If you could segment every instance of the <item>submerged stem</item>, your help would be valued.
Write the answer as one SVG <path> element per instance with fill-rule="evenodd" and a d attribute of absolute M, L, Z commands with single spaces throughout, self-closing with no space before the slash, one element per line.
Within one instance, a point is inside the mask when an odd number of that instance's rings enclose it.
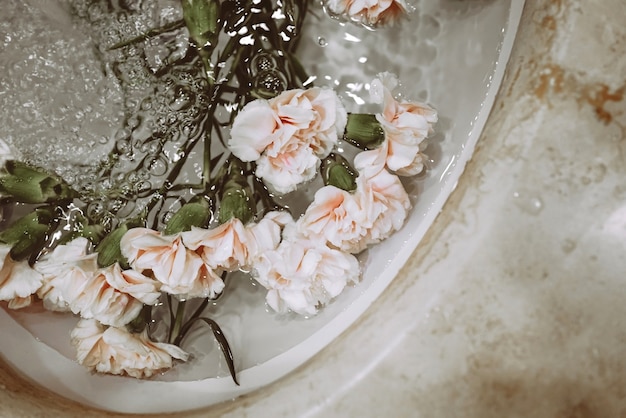
<path fill-rule="evenodd" d="M 178 302 L 175 316 L 175 320 L 174 324 L 170 326 L 170 331 L 169 342 L 171 343 L 177 340 L 183 323 L 184 318 L 184 314 L 186 303 L 186 299 Z M 170 313 L 172 311 L 170 305 Z"/>

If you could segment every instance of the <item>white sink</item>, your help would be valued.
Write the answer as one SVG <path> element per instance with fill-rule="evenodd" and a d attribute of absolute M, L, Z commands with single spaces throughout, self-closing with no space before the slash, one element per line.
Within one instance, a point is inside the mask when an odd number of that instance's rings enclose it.
<path fill-rule="evenodd" d="M 595 7 L 577 2 L 535 2 L 526 5 L 504 81 L 472 158 L 461 177 L 445 186 L 454 191 L 431 227 L 407 236 L 405 246 L 420 243 L 414 252 L 401 245 L 399 262 L 409 261 L 389 283 L 366 285 L 364 292 L 372 291 L 368 300 L 356 298 L 343 322 L 324 331 L 329 334 L 319 345 L 292 364 L 297 369 L 276 371 L 277 381 L 240 398 L 186 416 L 417 416 L 437 417 L 566 416 L 618 416 L 626 406 L 621 398 L 626 362 L 622 345 L 626 336 L 623 274 L 626 227 L 623 146 L 626 107 L 622 101 L 626 63 L 626 11 L 619 0 L 606 0 Z M 24 381 L 7 368 L 0 373 L 0 382 L 7 389 L 0 393 L 0 410 L 4 415 L 43 410 L 82 415 L 87 408 L 52 395 Z M 473 16 L 502 9 L 502 3 L 480 1 Z M 468 154 L 450 161 L 461 170 L 473 147 L 470 137 Z"/>

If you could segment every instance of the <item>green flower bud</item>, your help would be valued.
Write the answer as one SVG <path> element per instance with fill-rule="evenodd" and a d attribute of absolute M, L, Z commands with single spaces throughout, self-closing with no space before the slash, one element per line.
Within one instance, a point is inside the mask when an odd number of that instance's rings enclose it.
<path fill-rule="evenodd" d="M 20 260 L 25 258 L 34 253 L 38 253 L 44 246 L 49 234 L 56 226 L 56 219 L 51 209 L 47 208 L 39 208 L 20 218 L 10 227 L 0 233 L 0 242 L 12 246 L 10 254 L 14 260 Z"/>
<path fill-rule="evenodd" d="M 344 140 L 354 145 L 363 150 L 368 150 L 376 148 L 381 145 L 385 138 L 384 130 L 376 118 L 376 116 L 372 114 L 358 114 L 352 113 L 348 115 L 347 123 L 344 134 Z"/>
<path fill-rule="evenodd" d="M 232 189 L 225 192 L 222 197 L 220 203 L 220 208 L 218 217 L 220 224 L 228 221 L 233 218 L 237 218 L 243 222 L 244 224 L 252 220 L 254 216 L 254 202 L 250 197 L 247 191 L 243 189 Z"/>
<path fill-rule="evenodd" d="M 218 37 L 219 4 L 218 0 L 182 0 L 183 17 L 191 38 L 196 45 L 200 57 L 206 70 L 207 80 L 211 83 L 215 82 L 214 77 L 213 65 L 210 59 L 211 54 L 217 43 Z"/>
<path fill-rule="evenodd" d="M 46 172 L 42 169 L 29 166 L 21 162 L 10 160 L 5 164 L 7 174 L 0 176 L 0 194 L 13 197 L 18 202 L 35 204 L 42 203 L 47 203 L 67 199 L 74 197 L 75 193 L 62 179 Z"/>
<path fill-rule="evenodd" d="M 349 192 L 356 190 L 356 179 L 358 176 L 358 172 L 340 155 L 332 153 L 321 162 L 321 173 L 325 185 L 331 185 Z"/>
<path fill-rule="evenodd" d="M 203 48 L 212 42 L 216 36 L 218 31 L 219 3 L 217 0 L 182 0 L 183 17 L 190 34 L 190 36 L 199 48 Z"/>
<path fill-rule="evenodd" d="M 134 333 L 138 333 L 142 332 L 151 321 L 152 319 L 152 306 L 148 305 L 144 305 L 142 309 L 138 315 L 129 323 L 126 326 L 129 332 Z"/>
<path fill-rule="evenodd" d="M 95 250 L 98 252 L 97 262 L 100 267 L 107 267 L 117 262 L 125 269 L 128 265 L 128 260 L 121 254 L 120 241 L 129 228 L 127 224 L 123 224 L 104 237 Z"/>
<path fill-rule="evenodd" d="M 256 211 L 256 205 L 254 199 L 251 198 L 252 195 L 250 187 L 244 174 L 242 163 L 239 159 L 233 158 L 228 162 L 227 179 L 222 188 L 220 195 L 220 205 L 218 219 L 220 223 L 226 222 L 233 218 L 239 218 L 244 224 L 252 220 Z"/>
<path fill-rule="evenodd" d="M 204 227 L 208 225 L 211 217 L 211 208 L 209 202 L 203 197 L 197 196 L 182 206 L 171 218 L 168 222 L 164 230 L 164 235 L 170 235 L 190 230 L 192 226 L 199 227 Z"/>

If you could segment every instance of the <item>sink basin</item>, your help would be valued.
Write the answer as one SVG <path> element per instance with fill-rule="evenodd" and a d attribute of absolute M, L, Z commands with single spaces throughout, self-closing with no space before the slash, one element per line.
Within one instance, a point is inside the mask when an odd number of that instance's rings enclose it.
<path fill-rule="evenodd" d="M 526 5 L 499 94 L 485 94 L 469 130 L 457 157 L 444 147 L 433 170 L 440 170 L 441 199 L 433 198 L 419 220 L 409 219 L 405 230 L 411 231 L 390 249 L 393 256 L 370 255 L 371 259 L 391 259 L 375 277 L 352 289 L 358 296 L 332 314 L 333 318 L 312 333 L 302 350 L 298 346 L 266 363 L 272 377 L 248 394 L 199 411 L 195 415 L 348 416 L 414 415 L 435 416 L 568 416 L 616 416 L 625 408 L 619 394 L 624 364 L 619 343 L 626 331 L 620 323 L 623 263 L 619 261 L 625 248 L 623 166 L 619 161 L 624 120 L 623 81 L 617 76 L 626 69 L 623 21 L 625 12 L 618 2 L 605 1 L 605 13 L 580 10 L 590 6 L 560 2 L 538 2 Z M 41 411 L 96 416 L 94 408 L 107 408 L 106 395 L 70 401 L 48 391 L 60 389 L 40 380 L 45 389 L 31 383 L 32 372 L 11 357 L 16 349 L 2 346 L 4 364 L 0 378 L 3 388 L 0 411 L 8 415 Z M 521 3 L 478 2 L 467 10 L 470 19 L 479 19 L 489 12 L 511 23 Z M 445 105 L 459 101 L 446 89 L 430 91 L 426 99 L 440 106 L 446 142 L 452 144 L 459 117 L 445 122 Z M 504 72 L 505 54 L 485 80 L 490 88 Z M 513 40 L 504 25 L 497 47 Z M 13 322 L 16 339 L 30 334 Z M 242 379 L 252 377 L 261 364 L 243 372 Z M 424 71 L 422 81 L 439 75 Z M 47 347 L 41 344 L 37 348 L 45 359 Z"/>

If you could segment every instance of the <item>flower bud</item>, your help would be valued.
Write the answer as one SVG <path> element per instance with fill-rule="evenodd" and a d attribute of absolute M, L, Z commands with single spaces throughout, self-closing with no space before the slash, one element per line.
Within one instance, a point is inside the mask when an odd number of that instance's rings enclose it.
<path fill-rule="evenodd" d="M 183 205 L 171 218 L 168 222 L 164 230 L 164 235 L 170 235 L 189 230 L 194 226 L 197 227 L 206 227 L 210 221 L 211 215 L 211 209 L 209 201 L 202 196 L 196 196 L 188 202 Z"/>
<path fill-rule="evenodd" d="M 321 162 L 321 173 L 325 185 L 331 185 L 349 192 L 356 190 L 356 179 L 358 176 L 358 172 L 348 163 L 346 159 L 339 155 L 334 153 L 332 153 Z"/>
<path fill-rule="evenodd" d="M 0 233 L 0 242 L 4 243 L 11 246 L 11 258 L 18 261 L 34 253 L 38 253 L 43 247 L 48 237 L 49 232 L 56 226 L 56 220 L 51 209 L 45 208 L 39 208 L 20 218 L 10 227 Z"/>
<path fill-rule="evenodd" d="M 214 41 L 218 32 L 219 2 L 216 0 L 182 0 L 183 17 L 191 38 L 196 44 L 198 48 L 202 48 L 206 46 L 212 46 L 210 42 Z"/>
<path fill-rule="evenodd" d="M 76 193 L 60 178 L 50 174 L 39 168 L 31 167 L 21 162 L 11 160 L 6 162 L 5 166 L 7 174 L 0 176 L 0 194 L 13 197 L 18 202 L 35 204 L 52 202 L 60 200 L 72 198 Z"/>
<path fill-rule="evenodd" d="M 220 202 L 219 219 L 220 224 L 228 221 L 233 218 L 236 218 L 240 220 L 245 224 L 253 219 L 254 215 L 253 206 L 254 204 L 246 190 L 240 189 L 233 189 L 224 193 Z"/>
<path fill-rule="evenodd" d="M 183 18 L 188 29 L 191 38 L 195 44 L 206 71 L 207 78 L 210 84 L 214 82 L 214 78 L 213 65 L 210 60 L 211 54 L 216 46 L 218 40 L 219 0 L 182 0 Z"/>
<path fill-rule="evenodd" d="M 218 218 L 220 223 L 226 222 L 233 218 L 237 218 L 245 224 L 253 219 L 256 209 L 256 205 L 246 178 L 243 174 L 243 168 L 240 160 L 234 158 L 229 162 L 226 182 L 225 182 L 220 195 L 220 205 Z"/>
<path fill-rule="evenodd" d="M 385 134 L 381 125 L 373 114 L 361 114 L 349 113 L 343 139 L 363 150 L 368 150 L 376 148 L 381 145 L 385 138 Z"/>
<path fill-rule="evenodd" d="M 100 267 L 107 267 L 117 262 L 125 269 L 128 265 L 128 260 L 121 254 L 120 241 L 129 228 L 127 224 L 123 224 L 104 237 L 95 250 L 98 252 L 97 262 Z"/>
<path fill-rule="evenodd" d="M 130 322 L 126 326 L 127 330 L 132 333 L 138 333 L 142 332 L 151 321 L 152 319 L 152 306 L 148 305 L 144 305 L 142 309 L 137 316 Z"/>

